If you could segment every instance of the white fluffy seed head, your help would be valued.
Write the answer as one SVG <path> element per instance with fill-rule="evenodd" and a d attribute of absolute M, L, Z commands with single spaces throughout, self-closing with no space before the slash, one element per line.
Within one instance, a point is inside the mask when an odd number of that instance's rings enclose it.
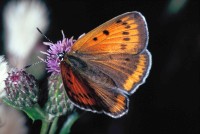
<path fill-rule="evenodd" d="M 47 29 L 49 24 L 48 13 L 47 7 L 41 1 L 35 0 L 31 1 L 27 1 L 23 0 L 24 1 L 12 1 L 7 4 L 4 9 L 3 16 L 4 25 L 5 37 L 5 41 L 6 49 L 9 54 L 13 56 L 21 59 L 25 59 L 30 53 L 41 37 L 40 33 L 36 30 L 36 27 L 40 27 L 41 31 L 46 32 Z"/>
<path fill-rule="evenodd" d="M 5 84 L 4 80 L 8 77 L 8 73 L 9 69 L 8 65 L 4 58 L 4 56 L 0 56 L 0 98 L 4 97 L 6 94 L 4 88 L 5 88 Z"/>

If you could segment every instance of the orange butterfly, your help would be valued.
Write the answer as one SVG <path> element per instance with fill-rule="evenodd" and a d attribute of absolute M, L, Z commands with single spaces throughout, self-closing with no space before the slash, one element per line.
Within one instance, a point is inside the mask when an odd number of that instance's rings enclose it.
<path fill-rule="evenodd" d="M 74 105 L 85 110 L 100 113 L 104 113 L 114 118 L 122 117 L 128 110 L 129 100 L 127 96 L 133 94 L 140 85 L 144 83 L 151 67 L 151 53 L 146 49 L 148 42 L 148 28 L 144 16 L 140 13 L 135 11 L 133 12 L 128 12 L 114 18 L 94 29 L 76 41 L 69 52 L 65 53 L 59 53 L 58 55 L 61 60 L 60 66 L 62 78 L 66 92 L 69 98 Z"/>

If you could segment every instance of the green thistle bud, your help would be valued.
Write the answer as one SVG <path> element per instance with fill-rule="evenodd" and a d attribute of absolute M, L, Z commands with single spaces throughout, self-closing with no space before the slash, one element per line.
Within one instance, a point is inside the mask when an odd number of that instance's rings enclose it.
<path fill-rule="evenodd" d="M 18 71 L 13 71 L 10 73 L 8 73 L 8 77 L 6 78 L 5 83 L 6 87 L 4 88 L 6 92 L 6 96 L 5 99 L 9 101 L 10 104 L 16 107 L 20 108 L 24 108 L 31 107 L 35 104 L 37 103 L 38 99 L 38 89 L 36 85 L 36 79 L 31 75 L 22 70 Z"/>
<path fill-rule="evenodd" d="M 54 73 L 49 77 L 48 82 L 48 100 L 45 106 L 45 111 L 54 116 L 60 116 L 65 114 L 73 109 L 73 106 L 69 100 L 66 94 L 62 81 L 61 75 L 57 73 L 58 74 Z"/>

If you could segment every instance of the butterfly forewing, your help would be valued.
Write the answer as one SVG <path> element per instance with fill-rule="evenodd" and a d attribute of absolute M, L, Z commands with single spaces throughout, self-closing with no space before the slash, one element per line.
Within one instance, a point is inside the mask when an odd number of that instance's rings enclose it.
<path fill-rule="evenodd" d="M 101 109 L 98 106 L 98 97 L 93 97 L 94 95 L 94 91 L 89 89 L 86 84 L 87 83 L 84 83 L 82 79 L 79 79 L 73 71 L 72 67 L 69 66 L 66 62 L 62 61 L 60 65 L 62 77 L 63 83 L 66 90 L 66 92 L 71 101 L 76 105 L 81 107 L 85 109 L 87 109 L 99 111 Z"/>
<path fill-rule="evenodd" d="M 79 39 L 73 46 L 71 52 L 73 52 L 85 54 L 93 54 L 114 53 L 123 53 L 136 54 L 140 52 L 147 46 L 148 38 L 148 31 L 146 22 L 143 16 L 138 12 L 130 12 L 126 13 L 116 17 L 105 23 L 96 28 L 84 36 Z"/>

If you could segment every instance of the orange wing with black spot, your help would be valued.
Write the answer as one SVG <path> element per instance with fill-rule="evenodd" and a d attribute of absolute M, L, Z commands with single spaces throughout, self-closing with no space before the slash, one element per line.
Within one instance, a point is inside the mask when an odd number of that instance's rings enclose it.
<path fill-rule="evenodd" d="M 95 83 L 90 80 L 91 79 L 83 78 L 81 74 L 77 75 L 76 74 L 68 64 L 64 61 L 62 61 L 60 65 L 63 83 L 65 87 L 66 91 L 67 94 L 69 98 L 75 105 L 76 106 L 82 109 L 89 111 L 102 113 L 102 112 L 114 118 L 116 118 L 120 117 L 125 114 L 128 110 L 128 98 L 124 95 L 111 89 L 100 84 Z"/>
<path fill-rule="evenodd" d="M 129 12 L 116 17 L 101 25 L 88 33 L 75 42 L 71 50 L 72 53 L 91 54 L 103 54 L 107 53 L 111 54 L 122 53 L 137 54 L 143 50 L 147 45 L 148 41 L 148 32 L 147 25 L 145 19 L 141 13 L 137 12 L 133 11 L 135 12 Z"/>

